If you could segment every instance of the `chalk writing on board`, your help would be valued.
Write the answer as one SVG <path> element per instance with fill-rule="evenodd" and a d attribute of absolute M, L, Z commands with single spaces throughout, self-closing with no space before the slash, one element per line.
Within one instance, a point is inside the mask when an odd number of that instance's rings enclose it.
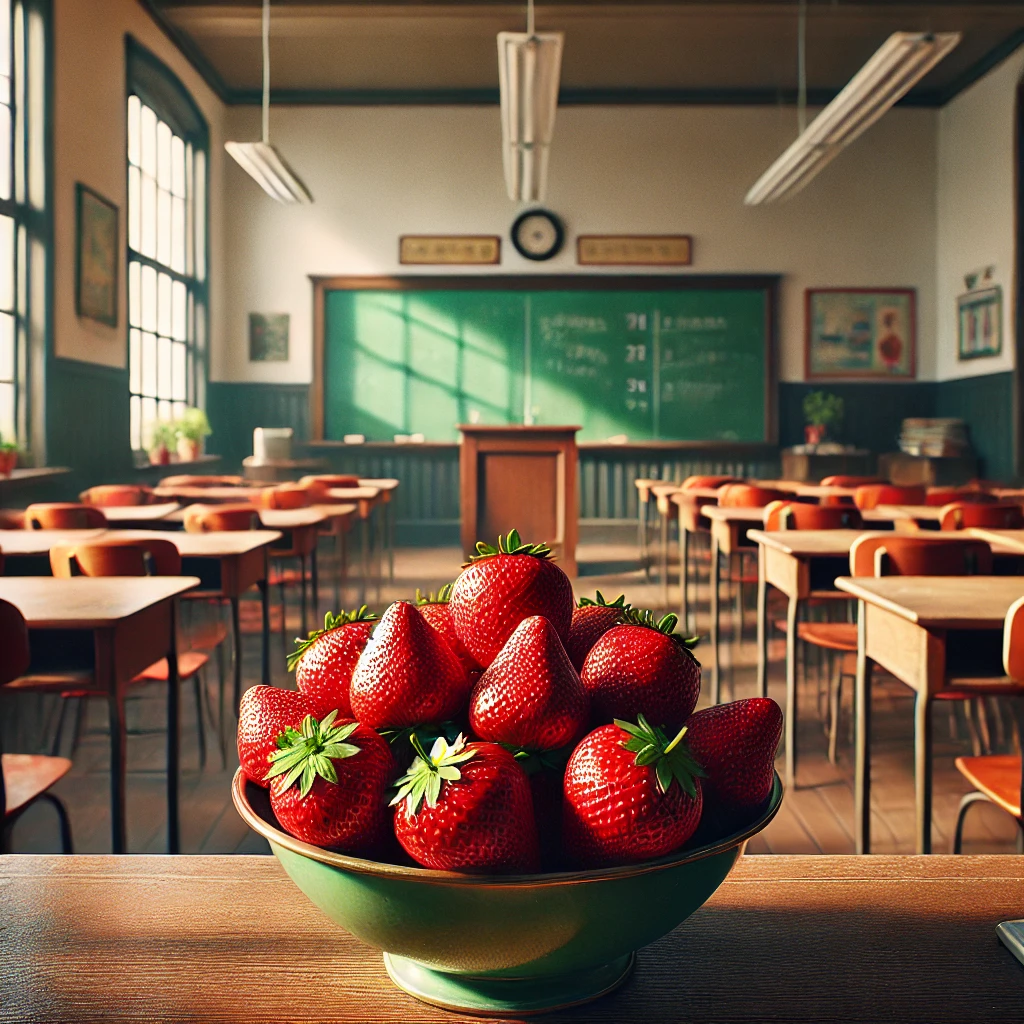
<path fill-rule="evenodd" d="M 593 317 L 571 314 L 554 314 L 539 317 L 539 327 L 542 335 L 545 339 L 553 337 L 556 331 L 566 329 L 577 331 L 587 331 L 597 333 L 606 333 L 608 329 L 606 321 L 601 317 Z"/>

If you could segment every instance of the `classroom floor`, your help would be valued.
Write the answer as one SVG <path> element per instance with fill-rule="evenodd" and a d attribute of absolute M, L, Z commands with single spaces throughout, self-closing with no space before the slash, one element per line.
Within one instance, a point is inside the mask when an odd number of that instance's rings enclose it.
<path fill-rule="evenodd" d="M 777 818 L 747 847 L 750 853 L 853 854 L 852 742 L 848 730 L 852 686 L 847 686 L 838 765 L 827 762 L 825 723 L 818 715 L 818 687 L 813 670 L 800 687 L 799 773 L 797 789 L 787 793 Z M 209 735 L 207 766 L 199 770 L 195 709 L 190 686 L 182 689 L 182 761 L 181 810 L 183 852 L 212 854 L 269 852 L 265 841 L 247 829 L 230 803 L 229 786 L 237 763 L 230 726 L 226 727 L 226 765 Z M 913 792 L 912 703 L 909 690 L 893 680 L 881 680 L 874 689 L 873 846 L 876 853 L 913 853 Z M 128 780 L 128 844 L 130 852 L 159 853 L 165 849 L 163 691 L 153 686 L 129 701 Z M 72 771 L 54 789 L 69 807 L 76 853 L 110 852 L 106 722 L 103 701 L 90 701 Z M 576 593 L 592 595 L 598 587 L 609 599 L 623 593 L 635 606 L 661 608 L 661 585 L 645 581 L 634 544 L 581 544 Z M 969 788 L 954 769 L 953 758 L 971 750 L 962 716 L 952 737 L 945 710 L 936 710 L 933 849 L 948 852 L 959 799 Z M 398 549 L 395 562 L 395 582 L 382 588 L 382 602 L 413 595 L 416 589 L 433 590 L 456 575 L 462 558 L 457 548 Z M 1012 821 L 995 808 L 981 804 L 971 809 L 965 832 L 965 853 L 1013 853 L 1017 831 Z M 735 645 L 728 610 L 723 617 L 723 661 L 728 699 L 730 674 L 736 697 L 755 694 L 754 612 L 747 613 L 744 642 Z M 22 729 L 9 719 L 4 733 L 22 742 L 5 748 L 22 750 L 46 740 L 45 721 L 54 718 L 36 697 L 3 698 L 2 714 L 21 717 Z M 41 804 L 30 809 L 15 826 L 10 844 L 13 852 L 44 852 L 60 849 L 53 809 Z M 776 636 L 771 645 L 770 694 L 782 703 L 784 696 L 783 641 Z M 247 686 L 258 680 L 258 637 L 247 637 L 244 663 Z M 289 686 L 279 633 L 271 645 L 275 684 Z M 206 682 L 216 705 L 216 674 L 211 664 Z M 703 590 L 699 630 L 707 632 L 706 594 Z M 299 631 L 296 611 L 289 616 L 290 636 Z M 707 663 L 711 651 L 702 645 L 695 653 Z M 64 750 L 70 746 L 70 730 L 65 731 Z"/>

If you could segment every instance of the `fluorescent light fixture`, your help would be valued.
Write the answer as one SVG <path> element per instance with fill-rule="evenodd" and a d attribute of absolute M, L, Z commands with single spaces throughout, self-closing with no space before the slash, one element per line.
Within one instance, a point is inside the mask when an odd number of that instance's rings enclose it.
<path fill-rule="evenodd" d="M 269 103 L 270 81 L 269 31 L 270 19 L 269 0 L 263 0 L 262 21 L 263 65 L 262 122 L 262 142 L 225 142 L 225 149 L 268 195 L 279 202 L 308 204 L 313 202 L 311 193 L 281 154 L 269 141 Z"/>
<path fill-rule="evenodd" d="M 546 187 L 549 148 L 551 143 L 557 106 L 564 34 L 560 32 L 538 33 L 534 31 L 533 2 L 529 0 L 527 33 L 501 32 L 497 36 L 504 173 L 509 199 L 529 202 L 543 199 Z"/>
<path fill-rule="evenodd" d="M 771 202 L 800 191 L 849 144 L 880 118 L 960 42 L 961 33 L 897 33 L 892 34 L 835 98 L 818 115 L 747 193 L 744 203 L 751 205 Z"/>

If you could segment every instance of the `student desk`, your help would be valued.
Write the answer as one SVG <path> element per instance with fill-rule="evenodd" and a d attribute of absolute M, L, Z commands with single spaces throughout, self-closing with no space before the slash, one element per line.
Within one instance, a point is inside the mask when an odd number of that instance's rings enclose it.
<path fill-rule="evenodd" d="M 400 480 L 393 478 L 360 478 L 359 487 L 375 487 L 380 488 L 384 519 L 383 546 L 388 553 L 389 573 L 389 580 L 393 582 L 394 578 L 394 526 L 395 520 L 393 500 L 394 493 L 400 485 Z"/>
<path fill-rule="evenodd" d="M 1024 969 L 995 937 L 995 924 L 1022 913 L 1024 889 L 1017 858 L 1002 856 L 913 857 L 744 856 L 709 901 L 677 929 L 639 953 L 635 973 L 620 990 L 578 1008 L 543 1015 L 544 1024 L 637 1024 L 641 1022 L 735 1024 L 780 1020 L 794 1024 L 852 1020 L 866 1024 L 1002 1024 L 1019 1019 L 1024 999 Z M 6 1024 L 212 1020 L 230 1024 L 270 1024 L 283 1018 L 305 1024 L 329 1019 L 347 1024 L 466 1024 L 474 1018 L 418 1003 L 389 982 L 380 953 L 330 922 L 298 891 L 275 858 L 264 856 L 0 856 L 0 889 L 6 929 L 0 960 L 0 1005 Z"/>
<path fill-rule="evenodd" d="M 858 657 L 856 683 L 855 834 L 857 853 L 870 853 L 870 688 L 872 663 L 877 663 L 915 691 L 915 792 L 918 854 L 931 852 L 931 697 L 947 684 L 948 666 L 968 658 L 968 666 L 985 675 L 990 661 L 996 665 L 1001 650 L 1004 619 L 1009 607 L 1024 594 L 1024 577 L 975 576 L 957 577 L 838 577 L 835 585 L 858 600 Z"/>
<path fill-rule="evenodd" d="M 180 509 L 181 505 L 176 500 L 149 505 L 104 507 L 100 509 L 105 516 L 109 525 L 116 528 L 145 527 L 153 523 L 163 520 Z"/>
<path fill-rule="evenodd" d="M 254 502 L 263 491 L 273 487 L 245 486 L 210 486 L 178 485 L 176 486 L 159 486 L 153 489 L 154 495 L 165 500 L 183 503 L 199 503 L 208 504 L 232 502 Z"/>
<path fill-rule="evenodd" d="M 169 853 L 178 853 L 180 842 L 178 795 L 179 767 L 179 704 L 178 663 L 175 639 L 175 598 L 199 584 L 197 577 L 87 578 L 56 579 L 51 577 L 0 578 L 0 598 L 14 604 L 25 618 L 33 645 L 33 662 L 38 663 L 39 649 L 47 644 L 47 632 L 54 630 L 91 637 L 92 662 L 76 666 L 93 674 L 88 688 L 106 695 L 109 713 L 112 841 L 114 853 L 126 852 L 126 733 L 124 701 L 127 685 L 139 672 L 165 657 L 168 661 L 167 712 L 167 788 Z M 46 670 L 42 665 L 28 672 Z"/>
<path fill-rule="evenodd" d="M 383 501 L 382 497 L 383 491 L 380 487 L 360 484 L 358 487 L 332 488 L 328 491 L 328 496 L 332 501 L 356 504 L 361 525 L 361 555 L 360 604 L 366 601 L 367 585 L 371 572 L 371 548 L 375 545 L 371 542 L 370 521 L 374 508 Z M 379 601 L 380 587 L 380 573 L 377 577 L 377 596 Z"/>

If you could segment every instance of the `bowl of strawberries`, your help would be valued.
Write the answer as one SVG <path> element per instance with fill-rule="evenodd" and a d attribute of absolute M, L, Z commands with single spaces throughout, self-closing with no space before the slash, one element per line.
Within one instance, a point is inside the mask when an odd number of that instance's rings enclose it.
<path fill-rule="evenodd" d="M 239 770 L 231 793 L 241 817 L 265 838 L 296 886 L 333 921 L 382 952 L 390 978 L 424 1002 L 482 1015 L 523 1014 L 576 1005 L 607 993 L 627 979 L 639 950 L 672 930 L 704 903 L 725 878 L 747 840 L 767 825 L 779 808 L 783 789 L 773 766 L 783 720 L 777 703 L 763 697 L 697 710 L 701 668 L 670 614 L 662 619 L 601 595 L 575 603 L 570 582 L 542 544 L 523 544 L 514 530 L 494 547 L 482 543 L 456 580 L 439 593 L 396 602 L 378 618 L 365 608 L 326 617 L 325 628 L 300 641 L 291 659 L 297 690 L 260 686 L 247 690 L 238 712 Z"/>

